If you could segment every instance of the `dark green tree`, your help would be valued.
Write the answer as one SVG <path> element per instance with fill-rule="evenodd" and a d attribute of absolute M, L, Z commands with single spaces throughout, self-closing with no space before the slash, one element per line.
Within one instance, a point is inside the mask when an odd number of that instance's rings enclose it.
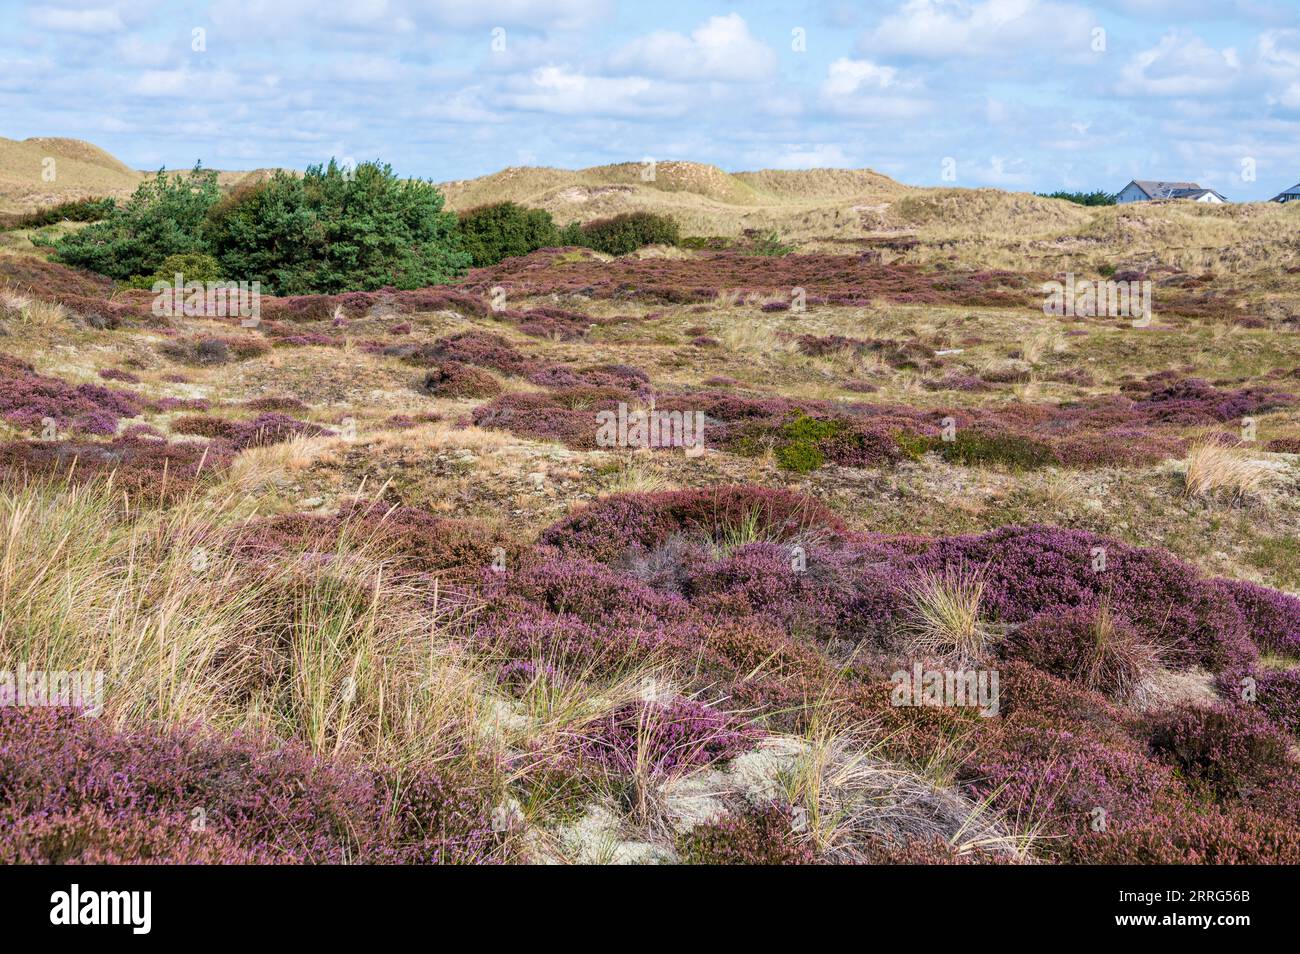
<path fill-rule="evenodd" d="M 458 219 L 462 246 L 472 257 L 474 267 L 483 267 L 496 264 L 506 258 L 525 255 L 538 249 L 559 244 L 559 233 L 549 213 L 541 209 L 529 209 L 508 201 L 479 207 L 462 213 Z"/>
<path fill-rule="evenodd" d="M 62 263 L 91 270 L 121 280 L 154 273 L 170 255 L 206 251 L 199 227 L 219 197 L 216 173 L 196 166 L 190 174 L 158 172 L 154 178 L 142 182 L 128 201 L 111 209 L 105 218 L 54 242 L 54 258 Z"/>
<path fill-rule="evenodd" d="M 301 178 L 282 171 L 214 208 L 203 231 L 227 278 L 262 282 L 264 289 L 283 295 L 378 289 L 385 286 L 410 289 L 445 283 L 463 273 L 472 259 L 458 245 L 455 216 L 443 211 L 444 197 L 432 182 L 399 179 L 388 164 L 368 162 L 349 170 L 332 160 L 326 166 L 310 166 Z"/>

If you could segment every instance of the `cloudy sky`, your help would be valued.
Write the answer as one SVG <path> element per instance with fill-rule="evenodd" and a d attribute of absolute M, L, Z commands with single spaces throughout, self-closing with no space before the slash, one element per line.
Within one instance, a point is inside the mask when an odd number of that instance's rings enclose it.
<path fill-rule="evenodd" d="M 757 168 L 870 167 L 909 183 L 1032 190 L 1118 188 L 1134 177 L 1196 180 L 1237 200 L 1266 198 L 1300 180 L 1300 0 L 739 0 L 715 5 L 709 0 L 124 0 L 0 0 L 0 136 L 58 135 L 89 139 L 138 169 L 203 163 L 222 169 L 307 165 L 329 158 L 386 159 L 401 173 L 441 180 L 477 176 L 511 165 L 583 166 L 647 158 L 702 160 L 734 171 Z"/>

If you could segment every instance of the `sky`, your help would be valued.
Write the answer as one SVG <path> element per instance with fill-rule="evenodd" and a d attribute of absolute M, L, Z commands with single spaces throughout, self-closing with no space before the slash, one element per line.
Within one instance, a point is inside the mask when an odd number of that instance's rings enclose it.
<path fill-rule="evenodd" d="M 442 181 L 484 175 L 515 164 L 576 168 L 613 162 L 687 159 L 738 171 L 764 168 L 869 167 L 909 184 L 1032 190 L 1117 190 L 1133 178 L 1195 181 L 1236 201 L 1263 200 L 1300 181 L 1300 0 L 812 0 L 802 3 L 761 0 L 447 0 L 174 0 L 0 0 L 0 137 L 65 136 L 90 140 L 137 169 L 190 166 L 235 169 L 383 159 L 400 174 Z"/>

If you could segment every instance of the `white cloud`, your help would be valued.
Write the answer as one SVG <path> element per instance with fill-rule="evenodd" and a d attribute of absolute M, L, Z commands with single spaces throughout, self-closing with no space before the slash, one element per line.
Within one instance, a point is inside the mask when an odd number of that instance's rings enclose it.
<path fill-rule="evenodd" d="M 869 61 L 841 58 L 832 62 L 828 68 L 828 75 L 822 86 L 823 95 L 830 97 L 844 97 L 872 90 L 879 91 L 896 85 L 898 72 L 895 68 L 877 65 Z"/>
<path fill-rule="evenodd" d="M 1098 25 L 1091 13 L 1079 7 L 1041 0 L 985 0 L 971 3 L 964 0 L 906 0 L 901 9 L 886 18 L 862 40 L 861 49 L 872 54 L 899 54 L 930 58 L 951 57 L 977 57 L 1001 54 L 1011 50 L 1040 51 L 1048 48 L 1074 50 L 1083 55 L 1089 52 L 1092 28 Z"/>
<path fill-rule="evenodd" d="M 1156 46 L 1136 54 L 1122 69 L 1118 92 L 1123 95 L 1169 97 L 1181 97 L 1215 95 L 1228 92 L 1242 75 L 1242 65 L 1235 48 L 1216 50 L 1197 37 L 1171 33 L 1164 36 Z"/>
<path fill-rule="evenodd" d="M 590 116 L 662 117 L 677 115 L 684 110 L 686 89 L 642 77 L 615 77 L 591 76 L 575 71 L 568 66 L 548 66 L 533 71 L 524 82 L 513 84 L 513 89 L 500 98 L 504 104 L 518 109 L 567 115 Z"/>
<path fill-rule="evenodd" d="M 902 118 L 920 115 L 929 110 L 931 105 L 926 99 L 912 95 L 921 85 L 913 80 L 904 80 L 896 68 L 879 65 L 867 60 L 840 58 L 829 64 L 826 77 L 821 86 L 820 95 L 822 105 L 833 113 L 881 118 Z"/>
<path fill-rule="evenodd" d="M 752 35 L 743 17 L 733 13 L 727 16 L 714 16 L 695 29 L 688 36 L 672 31 L 657 31 L 632 41 L 611 57 L 611 66 L 617 71 L 670 78 L 745 82 L 765 79 L 776 73 L 777 57 L 770 47 Z"/>

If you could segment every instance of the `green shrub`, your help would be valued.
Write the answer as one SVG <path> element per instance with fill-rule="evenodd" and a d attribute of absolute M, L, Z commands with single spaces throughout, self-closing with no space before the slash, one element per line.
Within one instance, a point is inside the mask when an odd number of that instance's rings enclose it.
<path fill-rule="evenodd" d="M 564 232 L 565 237 L 579 239 L 571 243 L 586 246 L 607 254 L 616 255 L 626 254 L 644 246 L 652 244 L 678 245 L 679 239 L 678 225 L 672 218 L 647 212 L 631 212 L 609 218 L 590 222 L 575 231 L 571 225 Z"/>
<path fill-rule="evenodd" d="M 1099 190 L 1087 193 L 1081 192 L 1057 191 L 1050 193 L 1036 193 L 1041 197 L 1060 199 L 1084 206 L 1107 206 L 1116 204 L 1116 195 Z"/>
<path fill-rule="evenodd" d="M 778 464 L 782 469 L 803 473 L 819 469 L 825 462 L 825 454 L 819 444 L 842 434 L 849 426 L 843 421 L 821 420 L 802 414 L 781 427 L 780 436 L 782 442 L 777 445 L 774 452 Z"/>
<path fill-rule="evenodd" d="M 166 259 L 155 273 L 147 276 L 135 276 L 125 282 L 128 287 L 150 289 L 159 281 L 171 284 L 175 281 L 176 275 L 180 273 L 183 282 L 197 281 L 206 283 L 222 281 L 222 269 L 216 259 L 205 253 L 192 252 L 170 256 Z"/>
<path fill-rule="evenodd" d="M 84 199 L 70 201 L 24 213 L 0 216 L 0 230 L 27 229 L 42 228 L 65 221 L 78 222 L 96 222 L 105 219 L 112 213 L 116 206 L 115 200 L 110 197 L 96 199 Z"/>
<path fill-rule="evenodd" d="M 152 179 L 144 181 L 123 205 L 114 207 L 104 219 L 54 242 L 54 258 L 64 264 L 84 268 L 121 280 L 155 273 L 169 255 L 206 251 L 200 232 L 200 225 L 219 196 L 216 173 L 196 166 L 189 175 L 160 172 Z"/>
<path fill-rule="evenodd" d="M 388 286 L 406 290 L 444 283 L 466 271 L 471 256 L 457 247 L 456 216 L 443 211 L 443 194 L 430 182 L 398 179 L 389 165 L 376 162 L 362 163 L 352 173 L 332 160 L 327 166 L 310 166 L 301 178 L 281 170 L 267 181 L 235 195 L 213 208 L 203 233 L 227 277 L 261 282 L 264 290 L 281 296 L 375 289 Z"/>
<path fill-rule="evenodd" d="M 1058 462 L 1050 445 L 1025 437 L 1008 433 L 990 434 L 967 430 L 957 432 L 953 441 L 934 441 L 932 445 L 946 461 L 963 465 L 975 465 L 999 463 L 1018 469 L 1032 469 Z"/>
<path fill-rule="evenodd" d="M 776 447 L 774 454 L 777 462 L 782 469 L 799 473 L 807 473 L 821 468 L 825 462 L 824 454 L 815 444 L 806 442 L 793 442 Z"/>
<path fill-rule="evenodd" d="M 794 246 L 783 243 L 778 232 L 772 231 L 765 234 L 753 237 L 741 247 L 742 254 L 769 257 L 783 257 L 790 254 L 794 251 Z"/>
<path fill-rule="evenodd" d="M 529 209 L 508 201 L 479 207 L 462 213 L 459 218 L 459 229 L 462 248 L 471 255 L 474 267 L 483 267 L 493 265 L 507 258 L 526 255 L 538 249 L 559 244 L 559 233 L 549 213 L 541 209 Z"/>

